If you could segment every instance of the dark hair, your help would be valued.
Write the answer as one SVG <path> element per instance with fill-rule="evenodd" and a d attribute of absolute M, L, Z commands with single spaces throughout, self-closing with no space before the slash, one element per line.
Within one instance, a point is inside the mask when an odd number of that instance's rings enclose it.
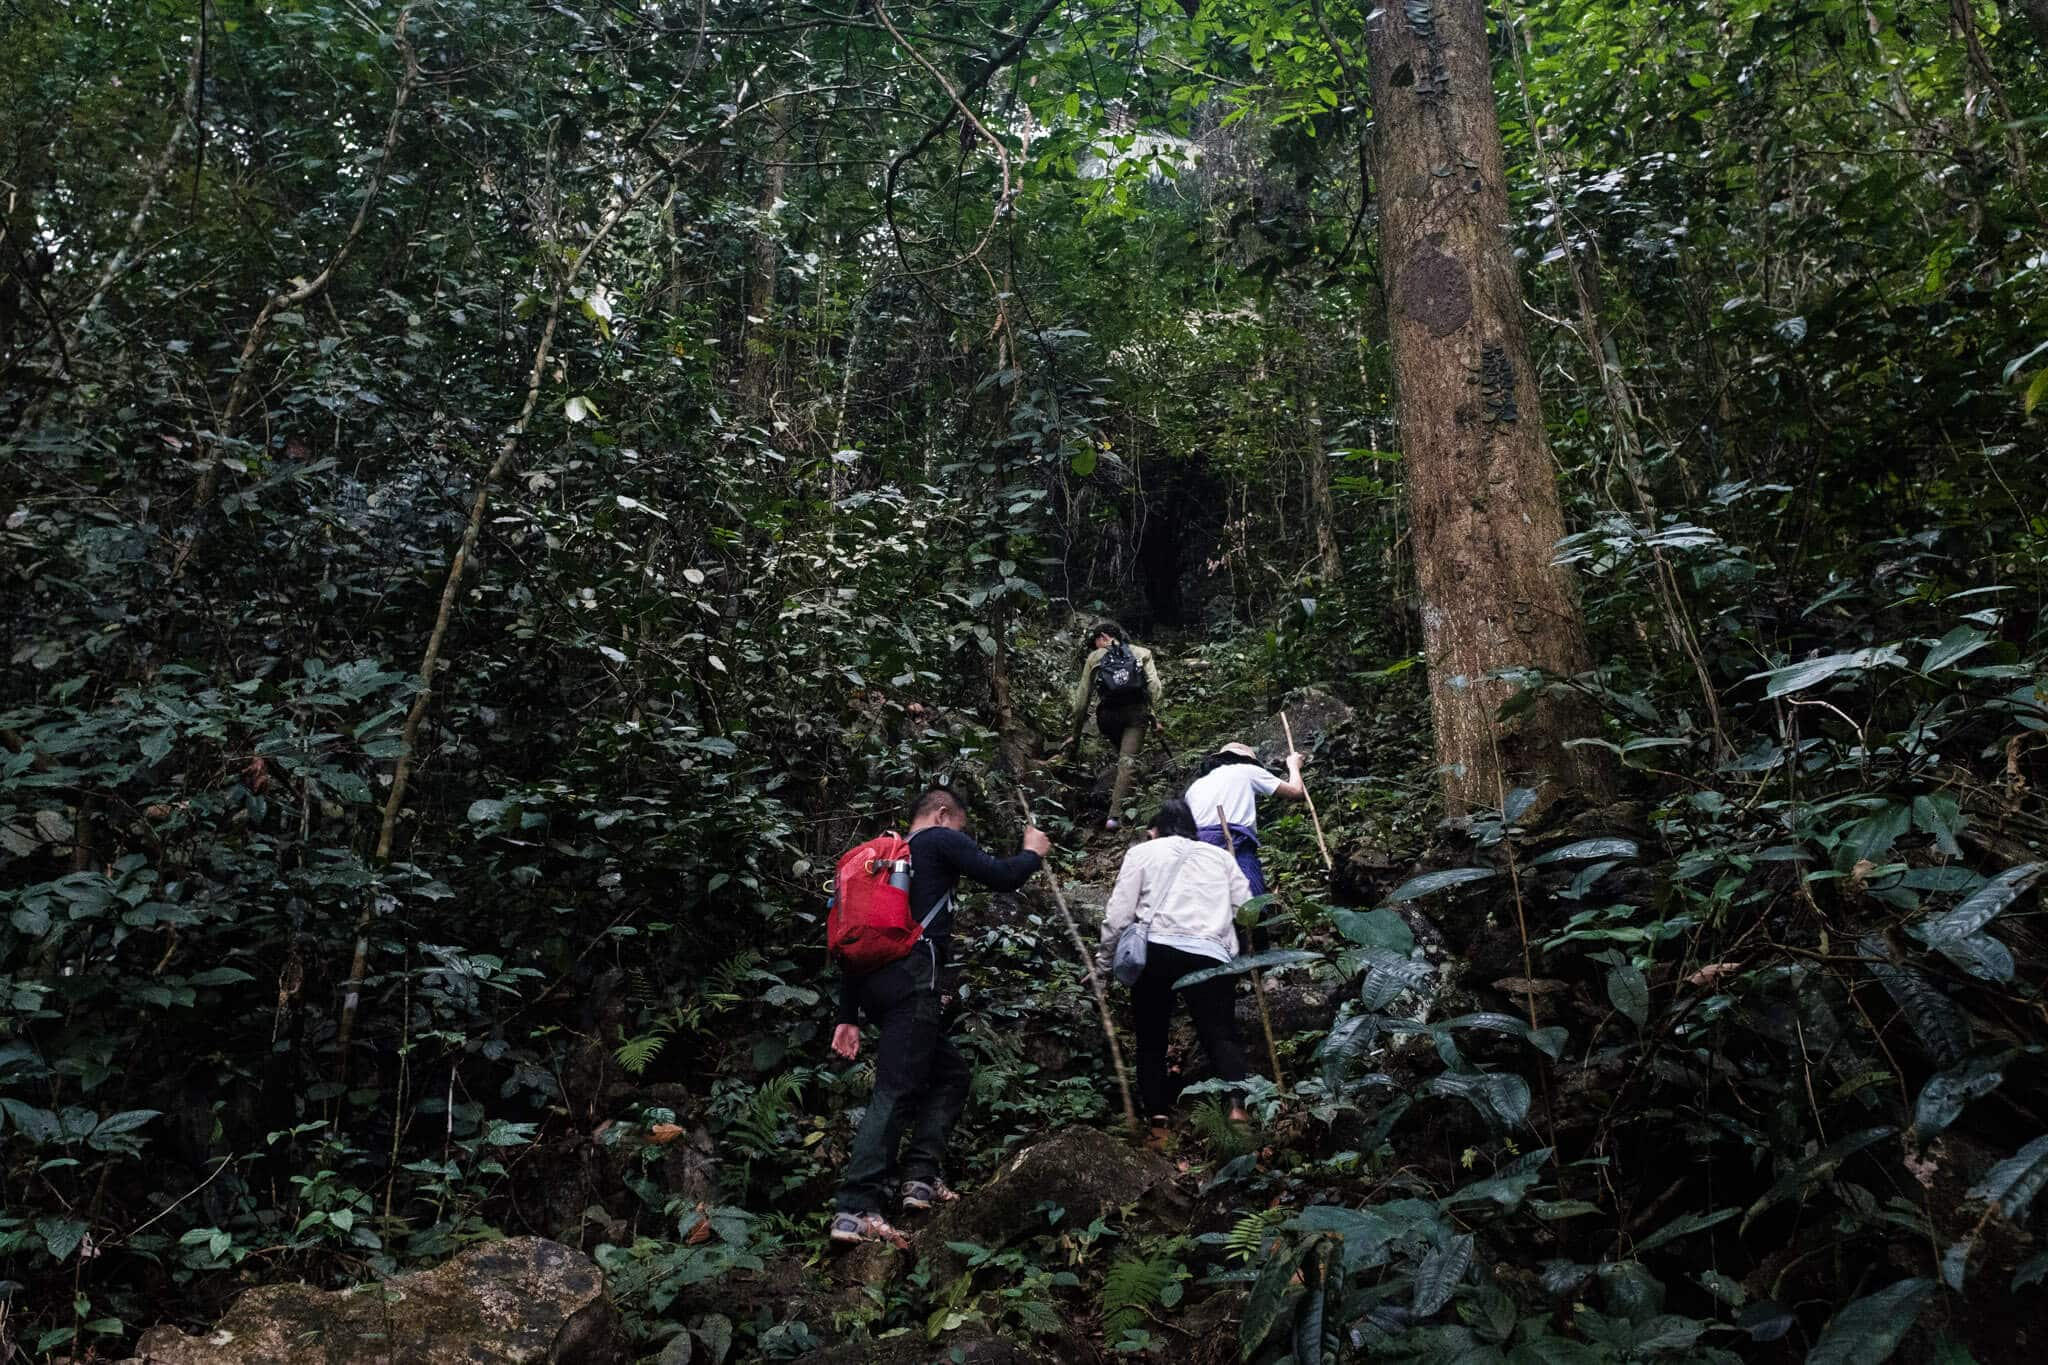
<path fill-rule="evenodd" d="M 1185 800 L 1171 799 L 1162 804 L 1151 819 L 1148 827 L 1157 834 L 1163 836 L 1176 836 L 1192 839 L 1198 838 L 1198 827 L 1190 807 Z"/>
<path fill-rule="evenodd" d="M 1265 767 L 1257 758 L 1229 752 L 1219 752 L 1210 755 L 1203 760 L 1196 773 L 1197 778 L 1207 775 L 1223 767 L 1235 764 L 1250 764 L 1254 766 Z"/>
<path fill-rule="evenodd" d="M 932 787 L 919 796 L 910 808 L 910 822 L 914 823 L 927 816 L 948 808 L 958 811 L 964 818 L 965 808 L 959 797 L 950 789 L 943 787 Z"/>
<path fill-rule="evenodd" d="M 1115 641 L 1129 643 L 1125 631 L 1119 624 L 1111 620 L 1097 622 L 1086 638 L 1091 648 L 1095 639 L 1101 635 L 1108 635 Z"/>

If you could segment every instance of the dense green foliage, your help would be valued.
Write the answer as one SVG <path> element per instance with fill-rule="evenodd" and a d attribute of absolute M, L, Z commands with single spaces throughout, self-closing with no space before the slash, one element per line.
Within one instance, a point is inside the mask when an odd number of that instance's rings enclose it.
<path fill-rule="evenodd" d="M 539 1231 L 596 1251 L 649 1352 L 685 1320 L 741 1355 L 787 1356 L 850 1331 L 994 1329 L 1090 1351 L 1172 1351 L 1177 1314 L 1232 1293 L 1230 1352 L 1261 1360 L 1878 1359 L 1904 1341 L 1992 1358 L 2033 1310 L 2032 1201 L 2047 1177 L 2037 901 L 2048 534 L 2037 405 L 2048 391 L 2048 229 L 2039 182 L 2048 57 L 2026 3 L 1512 0 L 1495 11 L 1497 88 L 1540 375 L 1597 670 L 1527 685 L 1587 689 L 1629 782 L 1621 802 L 1588 810 L 1507 791 L 1490 814 L 1437 826 L 1372 200 L 1361 0 L 822 6 L 782 2 L 121 5 L 30 0 L 7 8 L 0 64 L 0 555 L 9 661 L 0 707 L 0 1358 L 119 1347 L 154 1320 L 203 1321 L 246 1284 L 384 1274 L 503 1232 Z M 991 843 L 1012 837 L 1010 779 L 1063 724 L 1080 615 L 1118 611 L 1162 648 L 1180 754 L 1248 729 L 1296 686 L 1326 683 L 1364 716 L 1317 777 L 1341 872 L 1328 895 L 1306 821 L 1268 826 L 1282 945 L 1323 955 L 1282 978 L 1344 993 L 1344 1010 L 1284 1041 L 1290 1089 L 1260 1092 L 1256 1147 L 1197 1095 L 1181 1145 L 1203 1187 L 1200 1228 L 1060 1227 L 978 1259 L 954 1285 L 912 1275 L 848 1318 L 705 1318 L 702 1287 L 811 1250 L 866 1076 L 827 1065 L 820 891 L 831 857 L 934 779 L 967 786 Z M 1057 920 L 1028 900 L 979 913 L 966 997 L 978 1088 L 962 1142 L 970 1175 L 1052 1126 L 1110 1120 L 1115 1095 Z M 1038 790 L 1072 866 L 1087 791 Z M 1442 929 L 1446 980 L 1413 957 L 1428 916 Z"/>

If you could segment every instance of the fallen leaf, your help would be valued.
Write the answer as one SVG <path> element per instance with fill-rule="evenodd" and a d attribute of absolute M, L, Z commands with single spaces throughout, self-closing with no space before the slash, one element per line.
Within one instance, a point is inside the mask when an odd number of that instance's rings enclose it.
<path fill-rule="evenodd" d="M 1742 964 L 1735 962 L 1719 962 L 1704 967 L 1687 977 L 1687 983 L 1697 987 L 1709 987 L 1715 985 L 1725 977 L 1739 970 Z"/>

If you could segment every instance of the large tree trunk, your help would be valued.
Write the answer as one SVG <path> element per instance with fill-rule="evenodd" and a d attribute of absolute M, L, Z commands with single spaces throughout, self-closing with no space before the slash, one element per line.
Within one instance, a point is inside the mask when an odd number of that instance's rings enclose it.
<path fill-rule="evenodd" d="M 781 329 L 776 313 L 776 288 L 783 247 L 771 225 L 786 184 L 786 166 L 790 129 L 795 113 L 793 100 L 786 96 L 771 103 L 766 113 L 776 130 L 771 143 L 758 204 L 762 224 L 756 244 L 745 332 L 746 363 L 744 385 L 748 398 L 764 413 L 771 402 L 779 366 Z"/>
<path fill-rule="evenodd" d="M 1563 525 L 1521 311 L 1521 288 L 1502 228 L 1508 217 L 1503 153 L 1481 0 L 1412 0 L 1380 8 L 1367 25 L 1383 258 L 1403 452 L 1408 468 L 1414 542 L 1437 748 L 1449 813 L 1498 804 L 1507 787 L 1555 781 L 1579 793 L 1604 789 L 1605 767 L 1590 747 L 1566 748 L 1565 741 L 1596 731 L 1592 709 L 1568 698 L 1545 695 L 1504 723 L 1495 712 L 1518 688 L 1486 677 L 1497 670 L 1530 667 L 1570 676 L 1589 667 L 1582 626 L 1568 573 L 1550 562 Z"/>
<path fill-rule="evenodd" d="M 1343 578 L 1343 562 L 1336 534 L 1336 510 L 1329 467 L 1329 459 L 1315 396 L 1311 390 L 1304 399 L 1306 419 L 1303 443 L 1310 509 L 1317 552 L 1318 576 L 1323 585 L 1334 585 Z"/>

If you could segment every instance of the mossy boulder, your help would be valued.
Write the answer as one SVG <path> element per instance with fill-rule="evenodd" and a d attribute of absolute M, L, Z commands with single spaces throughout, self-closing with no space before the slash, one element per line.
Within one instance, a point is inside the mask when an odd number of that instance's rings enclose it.
<path fill-rule="evenodd" d="M 852 1341 L 810 1352 L 798 1358 L 796 1365 L 927 1365 L 942 1362 L 946 1365 L 1051 1365 L 1058 1358 L 1023 1343 L 998 1337 L 964 1337 L 953 1334 L 932 1342 L 920 1331 L 877 1340 Z"/>
<path fill-rule="evenodd" d="M 1139 1202 L 1171 1185 L 1176 1169 L 1160 1155 L 1135 1148 L 1121 1138 L 1096 1129 L 1072 1126 L 1018 1152 L 987 1185 L 942 1208 L 915 1237 L 913 1249 L 933 1267 L 935 1284 L 942 1284 L 963 1272 L 967 1260 L 947 1244 L 968 1243 L 995 1250 L 1019 1238 L 1050 1229 L 1046 1204 L 1062 1210 L 1061 1226 L 1083 1227 L 1111 1209 Z"/>
<path fill-rule="evenodd" d="M 589 1258 L 573 1248 L 540 1238 L 521 1238 L 476 1247 L 434 1268 L 351 1289 L 327 1292 L 305 1284 L 269 1285 L 243 1293 L 211 1331 L 197 1337 L 168 1326 L 144 1332 L 131 1365 L 380 1365 L 395 1360 L 417 1365 L 605 1365 L 623 1358 L 616 1345 L 614 1313 L 603 1295 L 603 1274 Z"/>
<path fill-rule="evenodd" d="M 1241 738 L 1255 749 L 1262 764 L 1277 772 L 1284 772 L 1289 726 L 1297 750 L 1319 760 L 1326 769 L 1348 767 L 1355 762 L 1356 714 L 1352 707 L 1322 686 L 1308 686 L 1289 693 L 1284 699 L 1280 710 L 1259 723 Z"/>

